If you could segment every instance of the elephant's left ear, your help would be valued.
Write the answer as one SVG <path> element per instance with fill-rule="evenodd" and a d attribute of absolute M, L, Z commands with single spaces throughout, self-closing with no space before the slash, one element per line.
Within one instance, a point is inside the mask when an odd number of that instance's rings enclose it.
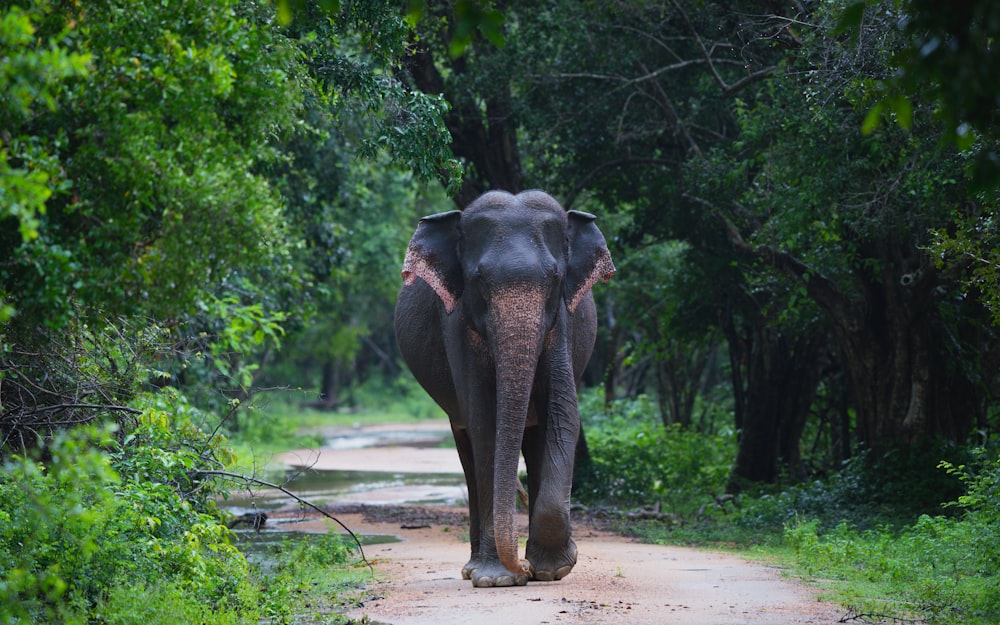
<path fill-rule="evenodd" d="M 412 285 L 418 276 L 432 287 L 444 305 L 446 312 L 450 314 L 455 308 L 462 292 L 462 277 L 458 254 L 459 228 L 461 212 L 456 210 L 424 217 L 420 221 L 408 245 L 402 268 L 402 274 L 405 286 Z"/>
<path fill-rule="evenodd" d="M 616 270 L 603 235 L 595 224 L 595 216 L 585 212 L 569 210 L 567 214 L 568 224 L 567 234 L 568 252 L 568 260 L 567 273 L 564 285 L 564 296 L 568 311 L 574 313 L 581 300 L 596 282 L 609 280 L 614 274 Z"/>

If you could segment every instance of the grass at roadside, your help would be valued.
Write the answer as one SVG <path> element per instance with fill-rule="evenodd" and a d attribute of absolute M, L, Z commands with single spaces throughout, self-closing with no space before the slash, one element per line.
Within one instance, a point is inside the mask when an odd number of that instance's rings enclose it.
<path fill-rule="evenodd" d="M 364 585 L 372 580 L 372 571 L 360 560 L 358 552 L 335 531 L 324 534 L 306 534 L 298 539 L 289 539 L 278 545 L 269 547 L 263 557 L 267 559 L 267 565 L 254 565 L 255 576 L 267 590 L 263 604 L 264 619 L 277 623 L 347 625 L 351 621 L 341 614 L 364 598 Z"/>
<path fill-rule="evenodd" d="M 617 529 L 648 542 L 706 547 L 733 551 L 787 568 L 791 574 L 821 586 L 823 598 L 844 605 L 844 612 L 861 622 L 993 625 L 1000 620 L 1000 455 L 997 450 L 957 450 L 960 460 L 942 461 L 945 452 L 881 462 L 858 457 L 827 478 L 802 484 L 746 490 L 736 498 L 723 497 L 734 438 L 661 427 L 641 402 L 630 402 L 588 419 L 588 439 L 593 467 L 574 494 L 574 500 L 594 508 L 606 507 L 621 517 Z"/>

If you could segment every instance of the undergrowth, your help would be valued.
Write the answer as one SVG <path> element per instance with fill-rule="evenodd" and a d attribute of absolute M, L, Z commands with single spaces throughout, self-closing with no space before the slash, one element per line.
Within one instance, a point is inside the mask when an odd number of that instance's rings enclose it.
<path fill-rule="evenodd" d="M 354 580 L 357 557 L 341 545 L 322 542 L 277 555 L 276 566 L 266 569 L 250 564 L 236 546 L 215 501 L 221 491 L 215 482 L 199 477 L 199 470 L 221 468 L 234 459 L 223 439 L 197 427 L 206 417 L 172 389 L 138 397 L 131 406 L 141 413 L 125 432 L 111 428 L 83 427 L 59 432 L 31 453 L 7 457 L 0 475 L 0 623 L 86 624 L 181 624 L 222 625 L 254 623 L 306 623 L 302 615 L 334 610 L 339 590 L 330 584 L 344 577 Z"/>
<path fill-rule="evenodd" d="M 706 502 L 711 502 L 724 493 L 730 463 L 735 454 L 735 437 L 729 434 L 709 436 L 674 426 L 667 428 L 658 420 L 647 416 L 656 413 L 652 404 L 645 396 L 634 400 L 616 402 L 605 410 L 596 411 L 592 403 L 585 403 L 582 411 L 588 418 L 584 425 L 591 462 L 579 470 L 574 488 L 574 501 L 587 505 L 611 505 L 627 508 L 653 504 L 679 518 L 696 515 Z"/>
<path fill-rule="evenodd" d="M 737 498 L 724 495 L 731 460 L 735 455 L 735 435 L 707 435 L 675 427 L 665 428 L 653 417 L 654 408 L 641 398 L 606 407 L 584 401 L 587 439 L 592 466 L 579 474 L 573 501 L 618 519 L 617 528 L 649 542 L 733 548 L 784 564 L 803 577 L 823 580 L 824 597 L 839 603 L 859 620 L 981 625 L 1000 623 L 1000 454 L 999 450 L 939 448 L 913 455 L 894 453 L 875 459 L 861 455 L 849 461 L 835 474 L 806 483 L 745 489 Z"/>

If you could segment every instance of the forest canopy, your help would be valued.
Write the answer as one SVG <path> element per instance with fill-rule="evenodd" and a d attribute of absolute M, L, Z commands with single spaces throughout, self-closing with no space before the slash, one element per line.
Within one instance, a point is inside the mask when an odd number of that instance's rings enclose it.
<path fill-rule="evenodd" d="M 952 4 L 920 0 L 773 1 L 633 0 L 330 2 L 31 0 L 0 7 L 0 458 L 6 465 L 0 492 L 14 492 L 15 475 L 47 504 L 77 478 L 90 485 L 79 496 L 114 507 L 105 490 L 143 498 L 132 479 L 156 486 L 156 515 L 183 499 L 193 505 L 175 522 L 214 533 L 212 497 L 195 475 L 229 461 L 223 440 L 271 419 L 254 404 L 266 389 L 298 389 L 297 403 L 322 410 L 356 410 L 379 397 L 418 394 L 399 358 L 391 325 L 402 254 L 418 218 L 465 205 L 486 190 L 545 189 L 569 208 L 596 214 L 619 271 L 613 282 L 597 291 L 601 335 L 584 380 L 583 407 L 657 428 L 632 450 L 655 466 L 666 455 L 725 455 L 712 470 L 690 470 L 732 495 L 852 475 L 859 462 L 873 468 L 911 460 L 939 476 L 938 462 L 993 461 L 998 420 L 1000 265 L 997 225 L 1000 4 L 983 0 Z M 43 550 L 21 554 L 0 549 L 0 563 L 25 575 L 1 588 L 18 616 L 57 618 L 107 595 L 107 588 L 50 584 Z M 577 467 L 582 496 L 631 481 L 609 473 L 599 418 Z M 48 544 L 61 530 L 22 496 L 9 504 L 52 535 L 0 533 L 6 544 Z M 665 478 L 636 479 L 635 504 L 663 496 Z M 153 462 L 150 448 L 177 455 L 175 464 Z M 926 497 L 934 507 L 955 493 L 946 489 Z M 123 573 L 108 559 L 101 570 L 112 577 Z M 89 468 L 69 471 L 76 453 Z M 116 532 L 109 507 L 100 521 Z"/>

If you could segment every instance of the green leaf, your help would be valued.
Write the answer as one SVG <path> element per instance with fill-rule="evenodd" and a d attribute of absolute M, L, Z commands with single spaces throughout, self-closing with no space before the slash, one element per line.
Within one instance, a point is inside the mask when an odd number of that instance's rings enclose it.
<path fill-rule="evenodd" d="M 889 105 L 896 118 L 896 123 L 902 128 L 909 130 L 912 126 L 912 122 L 913 114 L 912 105 L 907 97 L 903 95 L 899 95 L 889 100 Z"/>
<path fill-rule="evenodd" d="M 857 37 L 860 30 L 866 4 L 865 0 L 856 0 L 844 9 L 834 29 L 834 34 L 841 34 L 850 33 L 852 39 Z"/>
<path fill-rule="evenodd" d="M 341 0 L 320 0 L 319 3 L 320 8 L 327 13 L 333 15 L 340 13 L 341 9 Z"/>
<path fill-rule="evenodd" d="M 411 28 L 416 28 L 416 27 L 426 13 L 427 9 L 427 4 L 426 0 L 410 0 L 407 4 L 407 11 L 404 19 Z"/>
<path fill-rule="evenodd" d="M 955 139 L 956 145 L 959 150 L 964 152 L 972 149 L 978 135 L 968 123 L 962 123 L 955 129 Z"/>
<path fill-rule="evenodd" d="M 884 102 L 879 102 L 870 109 L 867 112 L 861 126 L 861 131 L 862 135 L 867 136 L 871 134 L 881 126 L 881 122 L 884 109 Z"/>
<path fill-rule="evenodd" d="M 283 26 L 288 26 L 293 21 L 294 11 L 289 0 L 278 0 L 276 4 L 278 23 Z"/>

